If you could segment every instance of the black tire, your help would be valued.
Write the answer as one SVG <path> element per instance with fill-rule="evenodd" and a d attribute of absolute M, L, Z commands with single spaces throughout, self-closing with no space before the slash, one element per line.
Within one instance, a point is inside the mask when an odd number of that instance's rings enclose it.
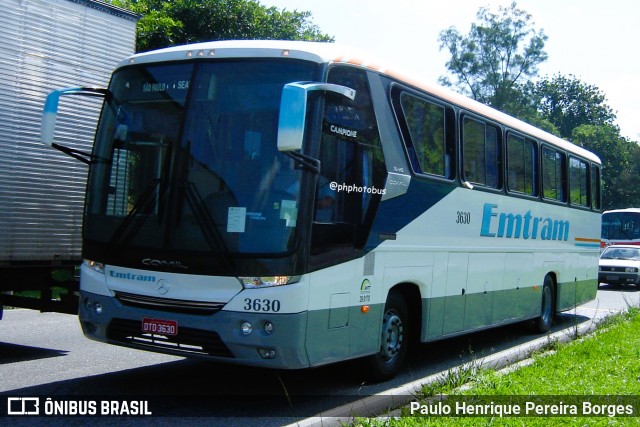
<path fill-rule="evenodd" d="M 534 331 L 538 333 L 544 333 L 549 331 L 553 322 L 555 315 L 556 297 L 554 280 L 551 276 L 547 275 L 544 280 L 542 291 L 542 299 L 540 316 L 534 320 Z"/>
<path fill-rule="evenodd" d="M 409 345 L 410 338 L 409 319 L 409 313 L 404 297 L 398 292 L 393 291 L 389 293 L 385 306 L 381 328 L 381 346 L 379 352 L 366 358 L 365 374 L 368 379 L 375 382 L 387 381 L 395 376 L 401 369 L 406 356 Z"/>

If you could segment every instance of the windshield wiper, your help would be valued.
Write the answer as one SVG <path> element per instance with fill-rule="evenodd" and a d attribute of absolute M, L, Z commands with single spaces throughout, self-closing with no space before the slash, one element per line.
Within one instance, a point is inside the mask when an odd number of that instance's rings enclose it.
<path fill-rule="evenodd" d="M 183 181 L 183 187 L 185 190 L 186 200 L 193 213 L 197 223 L 202 232 L 207 243 L 214 252 L 221 257 L 226 267 L 230 269 L 232 265 L 227 245 L 219 231 L 209 211 L 205 206 L 204 200 L 193 183 L 189 181 Z"/>
<path fill-rule="evenodd" d="M 108 247 L 109 251 L 122 241 L 128 241 L 135 235 L 142 225 L 144 221 L 148 216 L 150 209 L 152 205 L 151 201 L 153 200 L 152 196 L 154 191 L 161 181 L 162 180 L 155 178 L 157 179 L 152 180 L 127 215 L 114 232 Z M 136 219 L 137 219 L 135 226 L 124 235 L 125 232 Z M 141 212 L 143 215 L 139 216 L 137 215 Z"/>

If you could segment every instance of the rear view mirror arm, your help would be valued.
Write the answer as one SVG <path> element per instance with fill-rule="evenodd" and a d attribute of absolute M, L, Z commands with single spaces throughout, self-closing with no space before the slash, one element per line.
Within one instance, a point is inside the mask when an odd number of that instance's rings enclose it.
<path fill-rule="evenodd" d="M 299 152 L 289 151 L 284 152 L 284 154 L 291 158 L 295 161 L 297 165 L 301 165 L 302 169 L 307 170 L 315 174 L 319 174 L 321 169 L 321 164 L 320 160 L 310 156 L 303 154 Z"/>
<path fill-rule="evenodd" d="M 88 165 L 95 163 L 96 157 L 90 153 L 60 145 L 56 143 L 52 143 L 51 147 L 60 151 Z"/>

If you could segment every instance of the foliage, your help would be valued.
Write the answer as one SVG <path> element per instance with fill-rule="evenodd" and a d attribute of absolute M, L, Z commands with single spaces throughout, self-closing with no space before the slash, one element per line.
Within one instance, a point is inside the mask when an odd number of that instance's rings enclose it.
<path fill-rule="evenodd" d="M 478 23 L 472 24 L 469 33 L 464 37 L 454 26 L 442 31 L 439 36 L 441 49 L 447 48 L 451 54 L 451 58 L 446 65 L 449 71 L 457 80 L 453 85 L 447 77 L 440 78 L 442 84 L 457 87 L 479 101 L 501 110 L 518 92 L 517 84 L 523 80 L 536 76 L 538 72 L 537 65 L 547 59 L 547 55 L 543 49 L 547 37 L 542 30 L 535 30 L 532 25 L 531 16 L 521 9 L 514 2 L 508 7 L 500 7 L 497 14 L 484 7 L 480 8 L 477 14 Z"/>
<path fill-rule="evenodd" d="M 560 135 L 565 138 L 570 138 L 574 129 L 579 126 L 588 124 L 597 126 L 612 125 L 616 117 L 611 108 L 607 105 L 605 96 L 596 86 L 587 84 L 572 76 L 555 75 L 552 79 L 544 78 L 536 83 L 533 94 L 540 113 L 555 125 Z"/>
<path fill-rule="evenodd" d="M 514 2 L 508 7 L 499 9 L 498 13 L 492 13 L 486 8 L 480 8 L 477 14 L 478 23 L 472 24 L 470 32 L 463 36 L 454 26 L 440 33 L 440 49 L 448 48 L 452 58 L 446 64 L 449 71 L 456 79 L 454 84 L 446 77 L 441 77 L 440 82 L 454 87 L 473 98 L 565 139 L 570 140 L 597 154 L 603 162 L 602 191 L 603 209 L 609 209 L 634 206 L 640 206 L 640 187 L 635 184 L 640 178 L 640 149 L 637 143 L 622 137 L 619 129 L 615 124 L 616 114 L 607 103 L 606 95 L 597 87 L 586 83 L 573 76 L 557 74 L 551 78 L 545 77 L 535 81 L 538 65 L 548 58 L 543 48 L 547 38 L 542 30 L 535 30 L 530 15 L 523 11 Z"/>
<path fill-rule="evenodd" d="M 555 123 L 546 115 L 540 111 L 540 100 L 537 94 L 537 87 L 535 83 L 530 80 L 523 84 L 516 85 L 510 97 L 505 102 L 501 110 L 506 113 L 555 135 L 561 135 Z"/>
<path fill-rule="evenodd" d="M 139 52 L 188 43 L 216 40 L 247 39 L 274 39 L 320 41 L 333 41 L 333 37 L 322 33 L 317 26 L 311 23 L 311 12 L 279 10 L 275 7 L 266 7 L 256 0 L 177 0 L 171 1 L 149 0 L 112 0 L 112 3 L 131 10 L 142 15 L 138 24 L 136 50 Z"/>
<path fill-rule="evenodd" d="M 552 125 L 557 135 L 574 142 L 595 153 L 601 158 L 603 165 L 603 181 L 602 196 L 604 209 L 612 209 L 640 205 L 640 191 L 635 183 L 640 177 L 638 170 L 639 148 L 637 144 L 621 136 L 619 128 L 613 123 L 617 117 L 607 103 L 606 97 L 598 87 L 585 83 L 573 76 L 556 75 L 552 79 L 544 78 L 529 87 L 527 96 L 536 107 L 537 116 L 542 117 Z"/>
<path fill-rule="evenodd" d="M 640 177 L 640 146 L 635 142 L 621 136 L 618 127 L 609 124 L 599 125 L 584 124 L 573 129 L 571 139 L 587 149 L 594 152 L 601 158 L 603 165 L 602 178 L 603 182 L 602 195 L 604 209 L 613 209 L 640 206 L 640 186 L 636 185 Z"/>

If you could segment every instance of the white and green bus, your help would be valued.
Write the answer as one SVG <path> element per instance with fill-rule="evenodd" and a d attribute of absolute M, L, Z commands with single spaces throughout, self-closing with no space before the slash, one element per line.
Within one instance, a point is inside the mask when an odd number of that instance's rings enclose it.
<path fill-rule="evenodd" d="M 397 374 L 411 345 L 529 319 L 541 331 L 548 330 L 555 314 L 596 297 L 600 232 L 600 161 L 593 153 L 443 88 L 411 80 L 331 44 L 275 41 L 224 41 L 176 47 L 130 56 L 115 69 L 108 89 L 71 88 L 52 91 L 45 105 L 42 141 L 51 145 L 60 95 L 85 94 L 105 96 L 92 154 L 84 159 L 90 164 L 83 231 L 80 321 L 85 334 L 92 339 L 135 348 L 261 367 L 297 369 L 362 357 L 372 379 L 383 380 Z"/>

